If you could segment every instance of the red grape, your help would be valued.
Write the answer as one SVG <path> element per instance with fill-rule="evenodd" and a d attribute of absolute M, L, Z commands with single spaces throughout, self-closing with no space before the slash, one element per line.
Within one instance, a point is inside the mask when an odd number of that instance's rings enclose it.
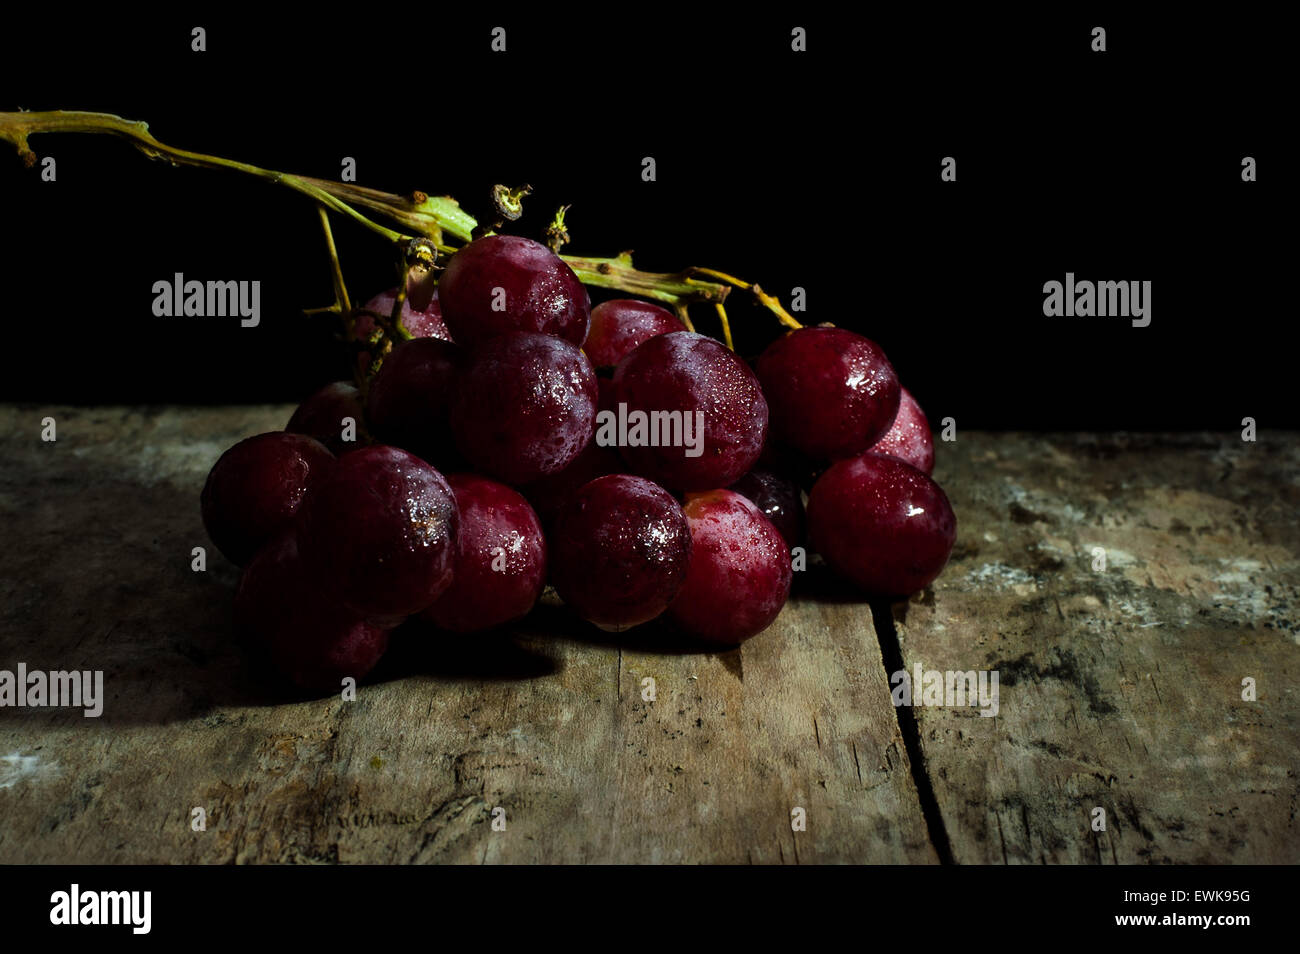
<path fill-rule="evenodd" d="M 774 621 L 788 598 L 792 577 L 791 559 L 786 543 L 777 529 L 750 500 L 730 490 L 718 490 L 688 495 L 684 511 L 692 531 L 692 555 L 686 580 L 669 610 L 670 616 L 689 634 L 710 641 L 736 645 L 764 630 Z"/>
<path fill-rule="evenodd" d="M 326 591 L 357 616 L 390 625 L 429 606 L 451 582 L 459 516 L 452 490 L 437 469 L 402 449 L 381 445 L 358 450 L 339 459 L 334 469 L 313 487 L 302 509 L 299 535 L 305 558 Z"/>
<path fill-rule="evenodd" d="M 573 461 L 562 470 L 525 485 L 520 490 L 533 507 L 545 526 L 551 526 L 560 509 L 581 487 L 598 477 L 623 472 L 623 463 L 616 451 L 611 448 L 604 448 L 592 441 Z"/>
<path fill-rule="evenodd" d="M 546 579 L 546 547 L 538 517 L 520 494 L 501 484 L 469 473 L 448 476 L 460 513 L 457 553 L 451 585 L 421 616 L 443 629 L 464 632 L 486 629 L 526 616 L 540 596 Z"/>
<path fill-rule="evenodd" d="M 806 456 L 824 460 L 850 457 L 866 451 L 889 430 L 898 409 L 900 387 L 896 374 L 878 344 L 847 330 L 829 327 L 808 327 L 791 332 L 769 346 L 757 361 L 757 373 L 772 408 L 772 426 L 778 437 Z"/>
<path fill-rule="evenodd" d="M 309 488 L 329 473 L 337 461 L 327 448 L 311 437 L 283 432 L 271 432 L 243 440 L 223 453 L 211 470 L 201 494 L 202 519 L 212 541 L 227 558 L 239 565 L 245 564 L 265 542 L 291 524 Z"/>
<path fill-rule="evenodd" d="M 436 290 L 429 304 L 424 310 L 413 310 L 409 300 L 403 302 L 401 321 L 404 328 L 415 338 L 436 338 L 448 341 L 453 340 L 442 315 L 441 304 Z M 390 317 L 398 291 L 395 287 L 375 295 L 362 307 L 366 310 Z M 374 318 L 364 314 L 357 317 L 356 326 L 359 338 L 365 338 L 374 327 Z"/>
<path fill-rule="evenodd" d="M 870 448 L 871 452 L 887 454 L 905 461 L 928 475 L 933 471 L 935 455 L 932 434 L 924 412 L 908 390 L 902 387 L 898 412 L 889 431 Z"/>
<path fill-rule="evenodd" d="M 551 538 L 552 577 L 560 597 L 585 619 L 606 629 L 622 629 L 651 620 L 666 610 L 685 578 L 691 552 L 691 533 L 679 502 L 652 481 L 629 475 L 609 475 L 592 481 L 580 488 L 559 513 Z"/>
<path fill-rule="evenodd" d="M 401 317 L 402 326 L 416 339 L 433 338 L 449 341 L 453 340 L 442 315 L 441 306 L 436 290 L 428 307 L 422 310 L 413 310 L 408 300 L 403 302 Z M 387 317 L 391 315 L 398 289 L 393 288 L 380 293 L 368 301 L 362 308 Z M 367 314 L 357 314 L 353 333 L 356 341 L 364 341 L 375 330 L 375 319 Z M 371 356 L 368 351 L 360 351 L 357 357 L 358 366 L 363 374 L 368 371 Z"/>
<path fill-rule="evenodd" d="M 598 394 L 597 378 L 588 360 L 577 347 L 555 336 L 515 331 L 492 339 L 477 347 L 458 382 L 449 417 L 457 445 L 474 469 L 516 486 L 561 471 L 577 457 L 593 437 Z"/>
<path fill-rule="evenodd" d="M 795 482 L 772 471 L 756 469 L 751 471 L 729 488 L 752 502 L 774 525 L 791 548 L 802 545 L 805 534 L 805 512 L 800 489 Z"/>
<path fill-rule="evenodd" d="M 366 445 L 365 434 L 365 421 L 358 389 L 351 382 L 339 381 L 325 386 L 312 394 L 296 409 L 285 428 L 289 432 L 309 435 L 322 443 L 333 453 L 339 455 Z M 343 441 L 344 418 L 353 418 L 355 429 L 355 440 Z"/>
<path fill-rule="evenodd" d="M 380 659 L 388 645 L 388 631 L 344 612 L 313 584 L 310 572 L 300 558 L 295 531 L 288 529 L 262 547 L 241 575 L 235 598 L 235 622 L 256 654 L 267 656 L 272 664 L 303 689 L 338 690 L 344 677 L 361 680 Z"/>
<path fill-rule="evenodd" d="M 818 480 L 810 495 L 808 510 L 810 542 L 832 568 L 869 593 L 888 596 L 904 596 L 922 589 L 936 578 L 948 560 L 956 538 L 956 519 L 946 495 L 932 479 L 908 463 L 886 455 L 870 453 L 837 462 Z"/>
<path fill-rule="evenodd" d="M 458 346 L 434 337 L 405 341 L 390 352 L 370 385 L 367 402 L 369 423 L 374 436 L 385 443 L 408 450 L 440 466 L 448 464 L 454 450 L 449 417 L 456 376 L 463 363 L 463 356 Z"/>
<path fill-rule="evenodd" d="M 625 357 L 614 373 L 613 384 L 615 402 L 626 405 L 629 423 L 636 412 L 652 420 L 663 412 L 682 412 L 682 423 L 691 425 L 694 443 L 701 437 L 695 430 L 695 411 L 702 412 L 703 432 L 699 456 L 687 456 L 687 446 L 620 446 L 620 452 L 630 469 L 675 490 L 700 490 L 729 485 L 749 470 L 761 452 L 768 424 L 768 407 L 758 381 L 746 364 L 717 340 L 689 332 L 675 332 L 650 338 Z"/>
<path fill-rule="evenodd" d="M 615 366 L 638 345 L 656 335 L 686 330 L 681 321 L 671 312 L 657 305 L 634 299 L 618 299 L 602 303 L 592 310 L 590 328 L 582 348 L 596 368 Z"/>
<path fill-rule="evenodd" d="M 439 281 L 439 292 L 444 316 L 457 341 L 469 347 L 506 332 L 523 331 L 556 335 L 579 347 L 587 335 L 590 313 L 589 298 L 584 287 L 569 266 L 544 245 L 522 237 L 493 234 L 470 242 L 451 257 Z"/>

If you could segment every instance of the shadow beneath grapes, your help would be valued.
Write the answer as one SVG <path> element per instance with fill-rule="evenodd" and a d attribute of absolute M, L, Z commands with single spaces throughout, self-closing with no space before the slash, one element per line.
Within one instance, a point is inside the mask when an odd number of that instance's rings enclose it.
<path fill-rule="evenodd" d="M 197 503 L 207 469 L 223 449 L 241 438 L 284 424 L 286 409 L 192 409 L 181 414 L 157 408 L 59 410 L 60 443 L 46 445 L 0 432 L 0 495 L 18 503 L 5 509 L 7 545 L 0 550 L 0 670 L 102 672 L 102 715 L 87 719 L 79 707 L 0 706 L 0 730 L 31 739 L 50 729 L 94 733 L 115 727 L 196 722 L 214 728 L 243 717 L 231 710 L 269 709 L 299 700 L 337 698 L 337 693 L 304 693 L 287 686 L 235 645 L 231 603 L 239 571 L 210 545 Z M 580 620 L 566 607 L 545 605 L 499 634 L 452 635 L 415 625 L 394 633 L 392 651 L 362 683 L 373 685 L 409 678 L 467 682 L 532 680 L 561 672 L 566 656 L 562 643 L 654 654 L 738 657 L 737 651 L 691 640 L 663 619 L 620 633 L 608 633 Z M 860 603 L 862 598 L 816 562 L 795 574 L 794 598 L 831 603 Z M 39 423 L 41 412 L 22 411 Z"/>
<path fill-rule="evenodd" d="M 86 718 L 91 700 L 78 690 L 79 705 L 0 704 L 0 731 L 32 739 L 54 729 L 93 733 L 117 728 L 198 722 L 213 729 L 243 717 L 230 710 L 263 710 L 303 701 L 338 699 L 340 693 L 299 691 L 236 643 L 232 606 L 239 570 L 211 546 L 197 505 L 206 469 L 225 446 L 281 420 L 280 412 L 197 411 L 188 417 L 151 410 L 97 409 L 60 411 L 59 426 L 78 436 L 77 453 L 63 453 L 52 464 L 51 446 L 0 438 L 0 495 L 24 503 L 6 510 L 6 547 L 0 548 L 0 671 L 75 671 L 100 688 L 98 716 Z M 361 681 L 363 687 L 410 677 L 471 681 L 533 679 L 557 673 L 562 663 L 510 633 L 460 636 L 414 627 L 394 633 L 391 656 Z M 153 450 L 148 455 L 121 435 L 146 434 Z"/>
<path fill-rule="evenodd" d="M 869 597 L 853 585 L 839 576 L 824 563 L 818 560 L 810 562 L 806 569 L 795 573 L 792 580 L 791 599 L 806 600 L 830 604 L 867 604 Z"/>
<path fill-rule="evenodd" d="M 388 651 L 368 678 L 367 682 L 386 682 L 414 676 L 423 676 L 449 680 L 500 681 L 521 681 L 554 675 L 561 670 L 562 662 L 522 643 L 516 628 L 509 627 L 485 632 L 464 634 L 442 631 L 418 620 L 410 620 L 393 632 Z"/>
<path fill-rule="evenodd" d="M 542 604 L 534 609 L 527 621 L 544 634 L 587 645 L 652 654 L 681 655 L 723 655 L 734 650 L 726 647 L 720 651 L 718 644 L 693 639 L 677 629 L 664 616 L 621 632 L 609 632 L 579 618 L 567 607 Z"/>

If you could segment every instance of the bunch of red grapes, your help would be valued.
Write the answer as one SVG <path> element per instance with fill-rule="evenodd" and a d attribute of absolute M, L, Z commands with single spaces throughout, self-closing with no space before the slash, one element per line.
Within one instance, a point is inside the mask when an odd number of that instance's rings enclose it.
<path fill-rule="evenodd" d="M 342 381 L 309 396 L 282 431 L 258 435 L 233 446 L 215 463 L 202 493 L 202 519 L 214 544 L 243 570 L 235 598 L 237 624 L 248 644 L 302 688 L 337 689 L 343 677 L 362 678 L 383 656 L 391 630 L 412 616 L 451 633 L 485 631 L 528 615 L 549 583 L 578 617 L 616 632 L 665 615 L 689 637 L 734 646 L 768 628 L 789 598 L 795 548 L 809 548 L 866 595 L 902 596 L 923 588 L 941 572 L 955 541 L 955 518 L 944 492 L 931 478 L 934 444 L 924 415 L 875 342 L 829 325 L 795 330 L 771 344 L 752 367 L 717 340 L 687 330 L 673 313 L 646 301 L 614 300 L 595 306 L 572 270 L 549 248 L 525 238 L 493 234 L 467 244 L 451 258 L 426 309 L 403 308 L 401 322 L 413 337 L 395 346 L 363 391 Z M 616 447 L 595 439 L 600 411 L 686 414 L 703 425 L 693 449 L 629 440 Z M 369 301 L 355 322 L 354 338 L 368 342 L 375 321 L 364 312 L 390 313 L 396 290 Z"/>

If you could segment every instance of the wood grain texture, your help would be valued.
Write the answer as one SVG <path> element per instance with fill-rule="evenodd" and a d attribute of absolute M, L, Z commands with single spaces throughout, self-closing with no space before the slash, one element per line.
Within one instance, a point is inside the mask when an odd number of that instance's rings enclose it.
<path fill-rule="evenodd" d="M 1300 752 L 1300 695 L 1296 692 L 1300 643 L 1300 440 L 1292 433 L 1248 443 L 1229 435 L 1093 436 L 964 435 L 953 445 L 941 445 L 936 476 L 947 488 L 961 524 L 954 559 L 932 589 L 893 609 L 904 663 L 939 670 L 999 670 L 999 717 L 982 719 L 973 709 L 917 708 L 924 774 L 933 786 L 956 862 L 1203 863 L 1293 863 L 1300 860 L 1297 766 Z M 1242 679 L 1256 679 L 1258 700 L 1242 701 Z M 1093 808 L 1105 808 L 1107 829 L 1092 831 Z M 1106 555 L 1105 570 L 1093 568 L 1098 546 Z"/>
<path fill-rule="evenodd" d="M 447 639 L 407 633 L 355 700 L 280 701 L 250 674 L 230 642 L 230 603 L 237 572 L 212 550 L 207 573 L 190 571 L 190 548 L 207 544 L 197 509 L 202 479 L 221 451 L 242 437 L 282 426 L 292 409 L 100 409 L 0 407 L 0 513 L 6 534 L 0 561 L 0 668 L 103 669 L 107 700 L 102 718 L 85 719 L 79 710 L 0 708 L 0 862 L 732 862 L 779 863 L 936 861 L 894 713 L 870 612 L 864 604 L 812 598 L 793 602 L 771 630 L 739 650 L 716 655 L 675 645 L 672 635 L 653 629 L 618 642 L 546 605 L 506 639 Z M 40 419 L 50 414 L 58 421 L 57 443 L 39 441 Z M 794 807 L 807 810 L 807 832 L 791 831 Z M 192 808 L 207 812 L 207 831 L 190 830 Z M 506 829 L 493 831 L 492 810 L 505 810 Z M 641 698 L 645 678 L 655 680 L 655 701 Z"/>
<path fill-rule="evenodd" d="M 940 448 L 938 473 L 960 517 L 955 559 L 931 589 L 892 609 L 897 635 L 884 633 L 887 666 L 868 610 L 813 568 L 773 629 L 732 653 L 704 653 L 653 627 L 615 640 L 545 604 L 508 637 L 452 640 L 406 632 L 357 700 L 283 700 L 252 675 L 230 640 L 230 596 L 238 572 L 213 552 L 207 573 L 190 571 L 190 547 L 207 544 L 196 502 L 207 468 L 236 439 L 282 425 L 291 408 L 182 409 L 0 407 L 0 668 L 105 669 L 107 703 L 99 720 L 68 710 L 0 708 L 0 862 L 936 862 L 946 850 L 956 862 L 1293 862 L 1300 859 L 1296 822 L 1300 733 L 1295 682 L 1300 581 L 1300 440 L 1293 434 L 1244 445 L 1233 436 L 1117 437 L 965 434 Z M 938 670 L 997 669 L 1001 679 L 998 717 L 942 707 L 912 709 L 918 734 L 906 741 L 888 694 L 892 662 Z M 58 442 L 39 441 L 40 419 L 57 418 Z M 791 831 L 790 810 L 807 810 L 808 831 Z M 205 833 L 189 829 L 194 806 L 209 814 Z M 1241 679 L 1257 680 L 1258 701 L 1241 700 Z M 1091 830 L 1093 808 L 1106 809 L 1106 831 Z M 506 831 L 492 830 L 492 809 L 505 809 Z M 1106 550 L 1107 570 L 1093 570 L 1093 547 Z M 655 679 L 656 701 L 641 698 L 645 678 Z"/>

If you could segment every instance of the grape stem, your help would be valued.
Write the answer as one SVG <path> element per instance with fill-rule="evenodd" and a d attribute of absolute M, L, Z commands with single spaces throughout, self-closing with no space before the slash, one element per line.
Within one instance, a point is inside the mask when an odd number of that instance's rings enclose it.
<path fill-rule="evenodd" d="M 331 264 L 331 274 L 335 296 L 335 308 L 340 315 L 351 316 L 352 308 L 342 272 L 328 216 L 328 212 L 325 206 L 319 204 L 317 208 Z"/>
<path fill-rule="evenodd" d="M 803 326 L 786 311 L 778 299 L 763 291 L 757 283 L 749 283 L 719 271 L 705 268 L 695 267 L 687 270 L 687 274 L 694 275 L 704 275 L 718 279 L 731 286 L 747 290 L 761 303 L 776 315 L 783 325 L 792 329 L 797 330 Z M 723 319 L 725 328 L 725 315 Z"/>
<path fill-rule="evenodd" d="M 734 346 L 728 317 L 724 305 L 720 302 L 714 305 L 715 307 L 724 336 L 724 343 L 728 349 L 734 351 Z"/>
<path fill-rule="evenodd" d="M 678 318 L 689 332 L 694 332 L 695 330 L 693 323 L 689 315 L 689 310 L 687 306 L 679 303 L 674 308 Z"/>
<path fill-rule="evenodd" d="M 401 196 L 351 184 L 273 171 L 245 163 L 173 147 L 160 142 L 149 132 L 147 124 L 106 113 L 79 111 L 46 111 L 38 112 L 0 112 L 0 140 L 11 144 L 28 168 L 35 164 L 36 156 L 27 143 L 29 135 L 49 133 L 107 134 L 126 140 L 149 158 L 166 160 L 173 164 L 232 170 L 289 188 L 310 198 L 326 210 L 341 214 L 404 249 L 414 237 L 428 238 L 442 255 L 452 255 L 458 248 L 445 242 L 447 235 L 462 242 L 470 242 L 479 223 L 448 196 L 431 196 L 421 191 Z M 611 289 L 662 301 L 683 317 L 690 303 L 715 304 L 730 346 L 730 329 L 721 306 L 733 287 L 748 291 L 786 327 L 802 327 L 776 300 L 757 285 L 711 269 L 690 268 L 678 273 L 643 272 L 635 268 L 629 251 L 610 259 L 560 255 L 585 285 Z M 414 233 L 408 236 L 380 224 L 358 211 L 358 207 L 381 215 Z M 336 306 L 343 307 L 346 293 L 339 295 L 341 278 L 337 268 L 337 256 L 326 222 L 326 232 L 335 270 Z M 393 322 L 400 329 L 400 319 Z"/>

